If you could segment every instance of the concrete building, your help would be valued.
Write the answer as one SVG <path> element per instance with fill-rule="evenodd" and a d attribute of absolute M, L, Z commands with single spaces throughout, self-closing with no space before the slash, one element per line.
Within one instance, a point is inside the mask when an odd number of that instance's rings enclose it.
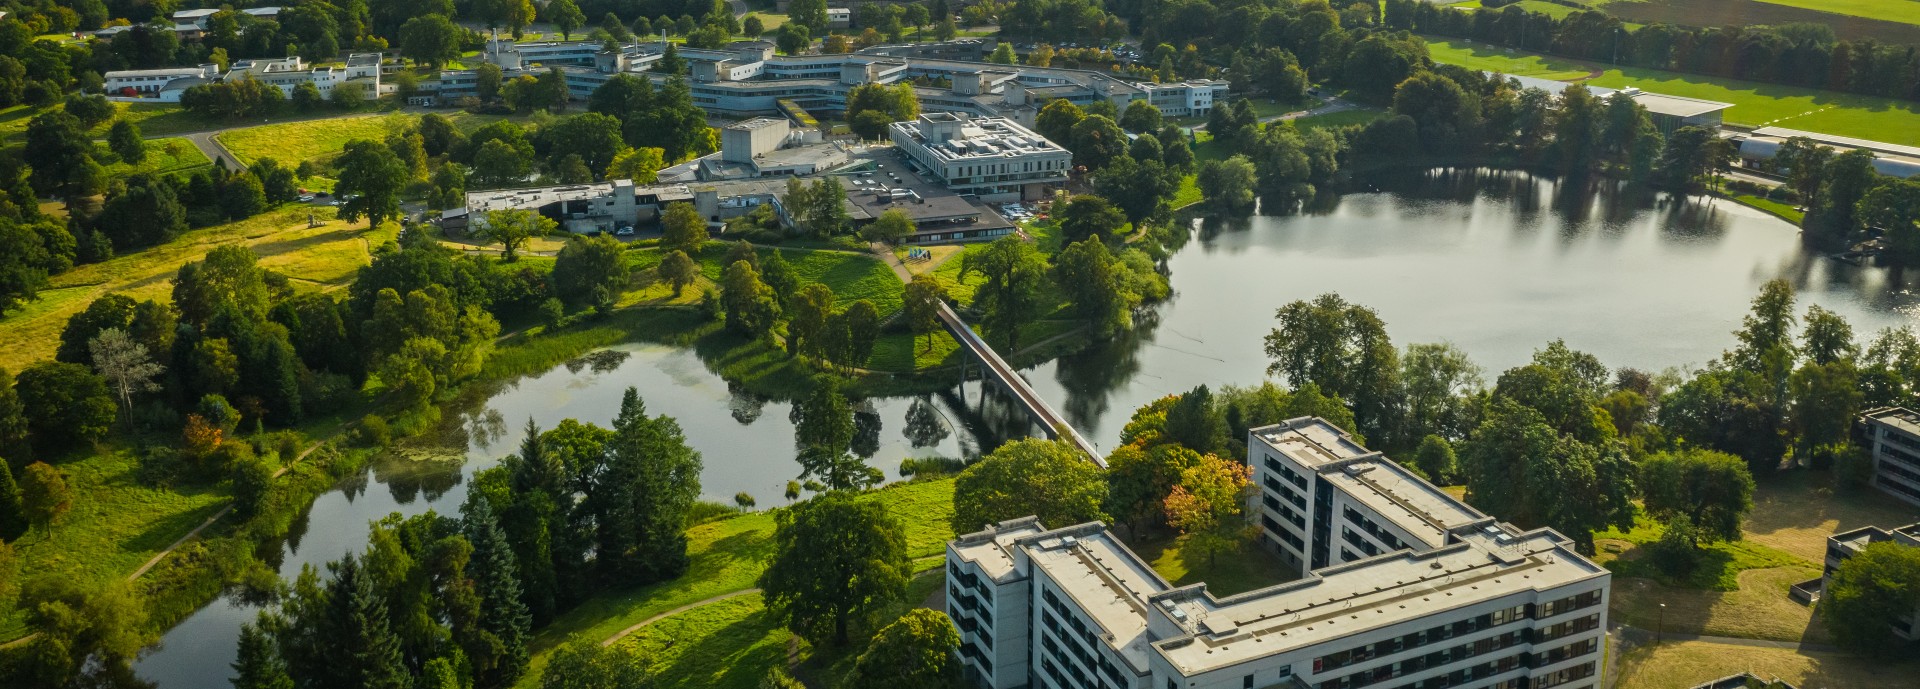
<path fill-rule="evenodd" d="M 1873 467 L 1872 485 L 1882 491 L 1911 504 L 1920 505 L 1920 415 L 1899 406 L 1866 411 L 1861 418 L 1862 444 L 1868 451 Z"/>
<path fill-rule="evenodd" d="M 825 142 L 817 129 L 794 129 L 785 118 L 760 117 L 730 124 L 721 128 L 721 151 L 697 161 L 695 179 L 712 181 L 758 177 L 804 176 L 822 173 L 848 164 L 851 160 L 850 148 L 842 144 Z"/>
<path fill-rule="evenodd" d="M 487 227 L 487 212 L 507 210 L 529 210 L 556 221 L 561 230 L 581 234 L 612 232 L 621 226 L 633 225 L 638 213 L 634 183 L 630 180 L 614 180 L 599 183 L 546 187 L 467 192 L 465 207 L 456 213 L 443 213 L 443 227 L 447 220 L 455 220 L 457 228 L 475 232 Z"/>
<path fill-rule="evenodd" d="M 1670 136 L 1675 130 L 1689 126 L 1701 126 L 1716 130 L 1720 128 L 1724 111 L 1733 105 L 1728 103 L 1648 92 L 1636 87 L 1614 89 L 1587 85 L 1588 91 L 1597 98 L 1606 98 L 1617 92 L 1623 93 L 1647 109 L 1654 124 L 1664 136 Z M 1536 88 L 1558 95 L 1572 83 L 1540 78 L 1494 73 L 1509 80 L 1518 82 L 1522 88 Z"/>
<path fill-rule="evenodd" d="M 1792 138 L 1808 138 L 1817 144 L 1831 147 L 1837 154 L 1861 149 L 1874 155 L 1873 166 L 1878 174 L 1905 179 L 1920 175 L 1920 147 L 1911 146 L 1776 127 L 1760 127 L 1749 132 L 1731 135 L 1742 165 L 1749 168 L 1760 168 L 1763 162 L 1772 159 L 1786 141 Z"/>
<path fill-rule="evenodd" d="M 1828 536 L 1822 579 L 1820 581 L 1822 592 L 1828 589 L 1837 570 L 1844 561 L 1860 553 L 1864 548 L 1873 543 L 1893 542 L 1910 547 L 1920 548 L 1920 522 L 1892 529 L 1870 526 Z M 1901 638 L 1911 640 L 1920 640 L 1920 608 L 1916 608 L 1912 613 L 1894 622 L 1891 631 Z"/>
<path fill-rule="evenodd" d="M 922 114 L 913 122 L 896 122 L 889 125 L 890 138 L 897 147 L 922 170 L 956 192 L 976 195 L 988 201 L 1038 200 L 1046 197 L 1068 180 L 1072 154 L 1060 146 L 1010 120 L 1002 118 L 973 119 L 962 113 L 935 112 Z"/>
<path fill-rule="evenodd" d="M 1434 689 L 1457 686 L 1502 689 L 1589 688 L 1599 686 L 1611 573 L 1574 552 L 1572 541 L 1549 529 L 1524 531 L 1477 514 L 1319 419 L 1304 418 L 1250 431 L 1249 451 L 1262 480 L 1296 482 L 1278 469 L 1260 469 L 1269 459 L 1300 474 L 1306 485 L 1303 525 L 1324 514 L 1328 528 L 1301 528 L 1303 554 L 1344 549 L 1356 556 L 1302 572 L 1297 580 L 1220 599 L 1203 583 L 1174 587 L 1097 522 L 1049 530 L 1032 518 L 999 523 L 951 541 L 947 547 L 948 611 L 961 633 L 960 655 L 967 674 L 983 687 L 1143 689 L 1357 688 Z M 1381 552 L 1363 556 L 1365 542 Z"/>
<path fill-rule="evenodd" d="M 192 86 L 207 83 L 219 77 L 218 65 L 205 64 L 195 67 L 108 71 L 104 76 L 104 91 L 111 96 L 149 98 L 172 102 L 177 102 L 181 93 Z"/>

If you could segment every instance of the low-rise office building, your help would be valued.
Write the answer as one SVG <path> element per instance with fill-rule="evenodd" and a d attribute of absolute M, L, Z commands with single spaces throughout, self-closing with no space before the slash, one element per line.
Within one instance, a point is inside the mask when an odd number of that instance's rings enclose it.
<path fill-rule="evenodd" d="M 1268 457 L 1305 470 L 1306 492 L 1300 554 L 1347 549 L 1354 557 L 1299 571 L 1297 580 L 1232 596 L 1215 597 L 1204 583 L 1173 587 L 1098 522 L 1050 530 L 1032 518 L 1004 522 L 954 539 L 947 547 L 948 611 L 961 633 L 960 657 L 968 675 L 984 688 L 1241 689 L 1278 687 L 1319 689 L 1485 687 L 1504 689 L 1590 688 L 1599 685 L 1611 573 L 1575 552 L 1572 541 L 1549 529 L 1523 531 L 1481 515 L 1382 458 L 1321 419 L 1305 418 L 1249 431 L 1249 456 L 1259 468 Z M 1280 470 L 1260 473 L 1292 483 Z M 1364 542 L 1381 552 L 1366 556 Z"/>
<path fill-rule="evenodd" d="M 103 75 L 105 92 L 111 96 L 152 98 L 173 102 L 179 101 L 179 94 L 192 86 L 211 82 L 219 77 L 218 65 L 205 64 L 193 67 L 109 71 Z"/>
<path fill-rule="evenodd" d="M 975 195 L 990 201 L 1039 200 L 1048 196 L 1068 179 L 1073 154 L 1060 146 L 1010 120 L 1002 118 L 973 119 L 962 113 L 923 113 L 915 121 L 890 123 L 889 132 L 892 142 L 924 171 L 956 192 Z"/>
<path fill-rule="evenodd" d="M 382 80 L 382 53 L 356 53 L 349 55 L 343 66 L 313 67 L 298 57 L 250 59 L 235 61 L 223 75 L 214 64 L 188 68 L 110 71 L 103 75 L 107 93 L 115 100 L 149 99 L 177 103 L 188 87 L 217 81 L 251 79 L 276 87 L 288 98 L 301 83 L 312 83 L 326 98 L 339 88 L 358 89 L 364 98 L 371 99 L 394 94 L 398 85 Z"/>
<path fill-rule="evenodd" d="M 1866 411 L 1861 417 L 1862 447 L 1867 448 L 1872 466 L 1871 485 L 1886 493 L 1911 504 L 1920 505 L 1920 415 L 1899 406 Z"/>
<path fill-rule="evenodd" d="M 1914 548 L 1920 548 L 1920 522 L 1887 530 L 1876 526 L 1868 526 L 1828 536 L 1822 577 L 1820 583 L 1823 592 L 1829 589 L 1835 573 L 1843 562 L 1858 554 L 1872 543 L 1891 542 Z M 1903 639 L 1920 640 L 1920 607 L 1909 614 L 1896 620 L 1892 626 L 1893 633 Z"/>

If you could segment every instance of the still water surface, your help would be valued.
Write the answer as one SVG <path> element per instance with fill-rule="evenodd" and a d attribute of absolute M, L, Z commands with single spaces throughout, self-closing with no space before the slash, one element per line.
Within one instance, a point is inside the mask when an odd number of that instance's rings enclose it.
<path fill-rule="evenodd" d="M 1758 285 L 1776 277 L 1791 280 L 1807 303 L 1821 304 L 1846 316 L 1860 334 L 1914 322 L 1920 299 L 1892 270 L 1853 267 L 1803 251 L 1792 225 L 1734 204 L 1614 192 L 1608 184 L 1570 185 L 1519 173 L 1439 170 L 1374 178 L 1369 192 L 1353 193 L 1299 215 L 1197 225 L 1193 239 L 1168 261 L 1175 296 L 1141 316 L 1134 335 L 1025 371 L 1037 389 L 1102 449 L 1113 447 L 1131 411 L 1153 399 L 1201 384 L 1257 384 L 1266 364 L 1261 342 L 1279 305 L 1331 291 L 1378 310 L 1397 344 L 1446 340 L 1462 346 L 1492 377 L 1555 337 L 1596 355 L 1609 365 L 1651 369 L 1702 364 L 1727 347 Z M 468 478 L 518 446 L 528 417 L 547 428 L 566 417 L 608 424 L 626 387 L 637 387 L 651 413 L 675 416 L 704 459 L 703 494 L 724 502 L 741 490 L 772 506 L 795 473 L 790 404 L 734 393 L 689 350 L 632 344 L 502 386 L 449 423 L 450 461 L 388 460 L 317 500 L 279 562 L 284 578 L 364 547 L 368 522 L 390 513 L 458 512 Z M 863 451 L 890 476 L 906 456 L 969 456 L 1026 431 L 1025 424 L 975 383 L 930 397 L 869 400 Z M 258 608 L 227 596 L 173 628 L 137 671 L 165 689 L 225 686 L 240 624 L 251 619 Z"/>

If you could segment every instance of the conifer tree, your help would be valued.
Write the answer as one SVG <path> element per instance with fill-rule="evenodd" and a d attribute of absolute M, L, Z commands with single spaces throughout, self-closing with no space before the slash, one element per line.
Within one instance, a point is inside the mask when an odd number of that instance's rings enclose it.
<path fill-rule="evenodd" d="M 531 623 L 529 612 L 522 598 L 517 564 L 510 544 L 495 518 L 489 501 L 481 493 L 473 493 L 464 509 L 465 534 L 473 549 L 467 572 L 480 599 L 479 626 L 498 640 L 498 655 L 490 659 L 473 658 L 483 685 L 508 687 L 518 679 L 528 660 L 527 640 Z"/>
<path fill-rule="evenodd" d="M 20 491 L 14 479 L 9 465 L 5 458 L 0 458 L 0 542 L 10 542 L 18 538 L 26 532 L 28 526 Z"/>
<path fill-rule="evenodd" d="M 387 605 L 374 586 L 373 578 L 364 571 L 356 558 L 349 554 L 339 562 L 334 579 L 328 586 L 329 607 L 325 621 L 327 632 L 320 638 L 333 640 L 325 652 L 330 658 L 326 668 L 333 681 L 321 681 L 316 686 L 348 686 L 369 689 L 410 689 L 410 682 L 402 662 L 399 639 L 391 630 Z"/>
<path fill-rule="evenodd" d="M 238 642 L 238 656 L 231 666 L 237 674 L 231 681 L 234 689 L 293 689 L 293 683 L 287 668 L 267 630 L 271 625 L 271 618 L 263 611 L 255 622 L 243 624 Z"/>

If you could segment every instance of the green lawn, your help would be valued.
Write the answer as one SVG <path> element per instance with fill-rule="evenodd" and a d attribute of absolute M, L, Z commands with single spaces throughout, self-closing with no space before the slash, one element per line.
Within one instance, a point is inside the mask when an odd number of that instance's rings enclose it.
<path fill-rule="evenodd" d="M 212 165 L 211 161 L 188 139 L 176 137 L 168 137 L 143 141 L 147 156 L 137 165 L 130 165 L 124 162 L 118 162 L 105 168 L 108 177 L 119 178 L 138 173 L 156 173 L 165 174 L 183 172 Z"/>
<path fill-rule="evenodd" d="M 1684 576 L 1672 576 L 1657 567 L 1645 556 L 1643 546 L 1658 540 L 1664 532 L 1664 527 L 1643 516 L 1637 521 L 1634 529 L 1626 533 L 1613 529 L 1595 533 L 1594 537 L 1600 552 L 1596 560 L 1620 577 L 1637 577 L 1650 579 L 1670 587 L 1717 591 L 1740 591 L 1740 573 L 1748 570 L 1787 567 L 1807 567 L 1808 562 L 1790 553 L 1765 545 L 1745 540 L 1710 544 L 1703 547 L 1698 565 Z"/>
<path fill-rule="evenodd" d="M 227 502 L 226 490 L 198 487 L 174 490 L 144 486 L 136 480 L 137 463 L 135 450 L 113 448 L 91 456 L 55 465 L 64 475 L 73 495 L 71 510 L 55 523 L 50 536 L 35 531 L 13 543 L 23 582 L 43 575 L 96 583 L 128 574 L 217 511 Z M 0 598 L 0 640 L 15 639 L 25 633 L 24 611 L 15 608 L 13 599 Z"/>
<path fill-rule="evenodd" d="M 1759 0 L 1757 1 L 1811 10 L 1862 17 L 1878 20 L 1920 25 L 1920 4 L 1912 0 Z"/>
<path fill-rule="evenodd" d="M 771 512 L 757 512 L 697 526 L 688 531 L 690 564 L 687 573 L 675 580 L 628 590 L 602 593 L 572 610 L 539 632 L 533 644 L 536 652 L 528 673 L 518 686 L 535 687 L 548 653 L 560 644 L 579 639 L 603 640 L 635 623 L 673 608 L 731 592 L 752 588 L 772 553 L 775 519 Z M 953 484 L 951 478 L 893 485 L 867 494 L 864 498 L 881 501 L 906 524 L 909 554 L 915 557 L 937 556 L 953 536 L 948 524 L 951 508 Z"/>
<path fill-rule="evenodd" d="M 1309 116 L 1292 120 L 1295 127 L 1302 130 L 1321 128 L 1334 128 L 1366 124 L 1386 116 L 1386 111 L 1367 109 L 1355 109 Z"/>
<path fill-rule="evenodd" d="M 845 251 L 763 246 L 756 249 L 763 261 L 778 249 L 789 264 L 802 285 L 818 282 L 833 288 L 837 305 L 842 308 L 861 299 L 871 300 L 883 316 L 899 310 L 903 303 L 904 286 L 885 264 L 873 256 Z M 725 242 L 711 242 L 702 248 L 698 257 L 704 276 L 719 283 L 723 276 L 724 266 L 720 265 L 731 245 Z M 649 257 L 635 257 L 636 267 L 649 267 L 659 260 L 657 250 L 644 250 L 633 253 L 653 255 Z"/>
<path fill-rule="evenodd" d="M 1214 597 L 1224 597 L 1263 588 L 1295 579 L 1294 568 L 1281 561 L 1276 555 L 1250 542 L 1237 551 L 1219 553 L 1210 562 L 1204 555 L 1183 553 L 1170 538 L 1128 544 L 1140 557 L 1148 561 L 1157 572 L 1176 587 L 1204 582 Z"/>
<path fill-rule="evenodd" d="M 632 661 L 644 664 L 655 679 L 653 686 L 663 689 L 755 689 L 770 668 L 786 663 L 786 646 L 793 635 L 767 615 L 762 595 L 754 593 L 706 605 L 659 621 L 622 640 L 617 647 L 632 654 Z"/>

